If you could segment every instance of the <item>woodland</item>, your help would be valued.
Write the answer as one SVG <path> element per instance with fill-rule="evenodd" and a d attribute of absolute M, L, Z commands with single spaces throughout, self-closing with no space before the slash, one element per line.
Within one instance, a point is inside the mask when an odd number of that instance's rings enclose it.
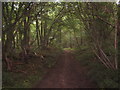
<path fill-rule="evenodd" d="M 88 78 L 94 82 L 95 88 L 118 88 L 119 84 L 119 76 L 118 66 L 120 62 L 119 56 L 120 56 L 119 52 L 120 48 L 120 6 L 115 3 L 111 2 L 70 2 L 35 2 L 3 2 L 2 5 L 2 61 L 3 73 L 2 78 L 3 78 L 2 82 L 3 88 L 32 88 L 35 83 L 39 80 L 42 80 L 46 73 L 56 66 L 59 61 L 65 57 L 60 55 L 64 54 L 67 55 L 66 58 L 68 58 L 68 64 L 70 59 L 69 56 L 73 56 L 76 61 L 80 66 L 88 68 L 86 74 Z M 65 64 L 66 69 L 67 68 L 67 64 Z M 69 88 L 69 84 L 68 86 L 63 86 Z M 78 71 L 82 69 L 80 67 Z M 62 86 L 57 88 L 63 88 Z M 76 67 L 74 65 L 72 68 Z M 78 88 L 83 88 L 82 86 Z M 63 68 L 63 66 L 60 67 Z M 60 63 L 63 64 L 65 63 Z M 85 76 L 80 76 L 83 77 Z"/>

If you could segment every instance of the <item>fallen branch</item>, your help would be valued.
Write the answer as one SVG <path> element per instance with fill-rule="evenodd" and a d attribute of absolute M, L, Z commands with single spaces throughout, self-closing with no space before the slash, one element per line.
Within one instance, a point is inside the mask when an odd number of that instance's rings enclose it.
<path fill-rule="evenodd" d="M 97 49 L 97 47 L 94 43 L 94 47 L 95 47 L 97 51 L 99 48 L 101 55 L 102 53 L 102 59 L 103 57 L 104 61 L 109 67 L 114 69 L 114 67 L 112 63 L 110 61 L 106 55 L 100 47 L 99 44 Z"/>
<path fill-rule="evenodd" d="M 115 69 L 114 65 L 112 64 L 110 60 L 107 56 L 103 51 L 104 50 L 100 49 L 101 52 L 107 60 L 113 69 Z"/>
<path fill-rule="evenodd" d="M 7 70 L 10 71 L 12 70 L 13 63 L 12 62 L 9 58 L 6 57 L 5 59 L 7 66 Z"/>
<path fill-rule="evenodd" d="M 19 62 L 13 62 L 13 65 L 23 65 L 25 63 Z"/>
<path fill-rule="evenodd" d="M 11 70 L 14 72 L 20 72 L 26 74 L 28 73 L 26 71 L 18 70 Z"/>
<path fill-rule="evenodd" d="M 106 63 L 102 60 L 98 54 L 93 50 L 95 54 L 102 63 L 108 68 L 109 68 Z"/>

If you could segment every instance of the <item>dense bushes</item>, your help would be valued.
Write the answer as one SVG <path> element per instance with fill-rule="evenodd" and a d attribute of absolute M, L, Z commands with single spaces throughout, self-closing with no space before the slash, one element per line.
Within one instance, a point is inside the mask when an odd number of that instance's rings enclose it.
<path fill-rule="evenodd" d="M 43 55 L 44 57 L 43 61 L 38 57 L 34 58 L 36 57 L 30 58 L 30 59 L 28 64 L 26 64 L 16 65 L 16 69 L 15 70 L 10 72 L 8 70 L 7 72 L 5 67 L 3 67 L 3 81 L 2 79 L 3 88 L 31 88 L 36 82 L 37 81 L 41 80 L 45 73 L 47 73 L 46 68 L 50 68 L 54 66 L 57 60 L 57 58 L 61 52 L 61 50 L 57 49 L 55 50 L 50 50 L 48 51 L 44 50 L 38 53 L 38 55 Z"/>
<path fill-rule="evenodd" d="M 107 69 L 101 62 L 97 59 L 91 49 L 90 51 L 90 48 L 84 47 L 82 48 L 81 46 L 81 49 L 79 49 L 75 52 L 77 60 L 79 60 L 81 64 L 87 67 L 88 67 L 89 71 L 88 72 L 88 76 L 97 84 L 99 88 L 118 88 L 118 71 L 116 70 Z"/>

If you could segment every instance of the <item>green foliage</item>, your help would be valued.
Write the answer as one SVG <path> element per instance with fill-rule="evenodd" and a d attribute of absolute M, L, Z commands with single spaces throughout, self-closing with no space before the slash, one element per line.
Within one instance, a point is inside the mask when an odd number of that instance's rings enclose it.
<path fill-rule="evenodd" d="M 100 85 L 101 88 L 118 88 L 118 83 L 111 79 L 104 79 Z"/>
<path fill-rule="evenodd" d="M 43 64 L 41 64 L 40 60 L 35 64 L 36 63 L 34 59 L 29 63 L 32 65 L 36 64 L 36 71 L 39 72 L 35 75 L 31 74 L 31 75 L 23 79 L 19 80 L 19 78 L 25 77 L 21 74 L 17 74 L 10 72 L 4 72 L 3 75 L 3 86 L 7 87 L 30 87 L 32 81 L 34 81 L 41 78 L 38 77 L 39 73 L 45 73 L 41 71 L 41 67 L 46 67 L 50 68 L 54 66 L 55 65 L 57 61 L 56 57 L 62 52 L 62 49 L 67 50 L 71 50 L 75 51 L 76 49 L 76 58 L 84 65 L 88 65 L 91 69 L 89 73 L 92 79 L 96 81 L 100 87 L 117 87 L 117 82 L 116 70 L 115 72 L 107 70 L 101 62 L 97 61 L 90 47 L 94 47 L 93 49 L 95 49 L 94 45 L 99 46 L 100 46 L 108 57 L 109 57 L 112 61 L 114 57 L 116 52 L 115 53 L 114 42 L 114 31 L 116 16 L 117 18 L 116 11 L 116 5 L 113 3 L 103 2 L 105 3 L 83 3 L 79 2 L 73 3 L 72 2 L 66 3 L 55 3 L 51 2 L 39 3 L 28 3 L 20 2 L 22 3 L 17 2 L 11 3 L 13 2 L 3 2 L 3 33 L 2 37 L 3 55 L 4 56 L 7 54 L 12 57 L 16 57 L 15 58 L 19 57 L 19 52 L 21 52 L 21 48 L 28 49 L 32 52 L 35 52 L 41 56 L 44 56 Z M 25 69 L 27 65 L 23 65 L 25 66 L 17 66 L 17 69 Z M 97 47 L 96 52 L 100 49 Z M 118 11 L 120 11 L 119 9 L 118 7 Z M 11 51 L 13 51 L 12 53 L 11 55 Z M 27 68 L 28 70 L 29 72 L 29 68 Z M 77 48 L 75 49 L 72 48 Z"/>
<path fill-rule="evenodd" d="M 24 79 L 25 80 L 20 80 L 19 82 L 19 80 L 15 82 L 16 84 L 15 83 L 14 87 L 19 88 L 23 87 L 24 88 L 31 88 L 33 85 L 33 83 L 36 83 L 36 80 L 41 80 L 42 79 L 42 75 L 39 73 L 35 74 L 34 76 L 34 74 L 30 75 L 27 75 L 29 76 Z M 41 71 L 40 70 L 40 72 L 41 72 Z"/>
<path fill-rule="evenodd" d="M 33 85 L 34 83 L 35 85 L 36 81 L 41 80 L 43 76 L 43 75 L 47 72 L 42 69 L 45 68 L 51 68 L 56 64 L 58 56 L 62 53 L 62 50 L 60 49 L 52 48 L 49 50 L 44 50 L 40 52 L 39 53 L 44 56 L 43 62 L 42 60 L 41 62 L 39 57 L 38 59 L 36 58 L 31 58 L 31 61 L 30 59 L 29 64 L 25 65 L 27 64 L 23 65 L 18 65 L 17 68 L 19 70 L 24 70 L 22 71 L 26 70 L 27 71 L 27 75 L 21 72 L 8 72 L 4 70 L 3 73 L 3 88 L 31 88 Z"/>
<path fill-rule="evenodd" d="M 55 49 L 57 50 L 53 50 L 48 53 L 48 51 L 45 51 L 44 54 L 45 55 L 44 64 L 45 67 L 50 68 L 54 67 L 55 63 L 56 64 L 58 56 L 62 53 L 62 50 L 60 49 Z M 46 53 L 45 54 L 45 52 L 46 52 Z"/>
<path fill-rule="evenodd" d="M 76 57 L 80 62 L 81 63 L 84 65 L 86 65 L 90 63 L 92 61 L 90 60 L 94 58 L 94 55 L 91 49 L 86 46 L 81 46 L 80 48 L 76 48 L 76 52 L 75 50 L 76 54 Z"/>
<path fill-rule="evenodd" d="M 53 58 L 49 57 L 50 58 L 46 58 L 49 60 L 46 60 L 45 65 L 46 67 L 50 68 L 54 66 L 56 62 L 57 61 Z"/>
<path fill-rule="evenodd" d="M 64 50 L 74 50 L 74 48 L 64 48 Z"/>
<path fill-rule="evenodd" d="M 2 80 L 3 88 L 6 87 L 12 86 L 10 87 L 14 86 L 14 83 L 13 74 L 9 72 L 2 72 L 2 77 L 3 75 L 2 79 L 3 78 Z M 5 85 L 5 86 L 4 87 L 4 85 Z"/>
<path fill-rule="evenodd" d="M 41 80 L 42 78 L 42 73 L 40 69 L 39 71 L 38 69 L 37 74 L 31 74 L 27 75 L 27 76 L 21 73 L 7 72 L 3 72 L 3 82 L 2 80 L 3 84 L 3 88 L 30 88 L 34 85 L 32 84 L 36 82 L 36 80 Z"/>
<path fill-rule="evenodd" d="M 103 64 L 102 66 L 100 63 L 91 63 L 93 64 L 89 63 L 92 64 L 88 66 L 91 67 L 90 71 L 88 73 L 90 76 L 97 84 L 100 88 L 118 88 L 118 72 L 113 70 L 106 69 Z"/>
<path fill-rule="evenodd" d="M 91 50 L 84 47 L 83 46 L 83 50 L 81 46 L 81 49 L 78 49 L 75 53 L 77 60 L 79 60 L 81 64 L 89 68 L 88 75 L 95 83 L 96 81 L 96 85 L 97 84 L 99 88 L 118 88 L 118 71 L 116 70 L 107 69 L 101 62 L 100 63 L 98 59 L 95 59 L 95 55 L 94 54 Z"/>

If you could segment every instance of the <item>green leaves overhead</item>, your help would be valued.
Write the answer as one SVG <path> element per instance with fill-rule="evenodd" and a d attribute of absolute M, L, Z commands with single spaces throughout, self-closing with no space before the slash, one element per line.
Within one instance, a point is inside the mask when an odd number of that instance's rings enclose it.
<path fill-rule="evenodd" d="M 3 36 L 6 41 L 9 36 L 8 31 L 11 32 L 12 36 L 11 41 L 19 42 L 19 45 L 21 42 L 20 37 L 24 38 L 23 37 L 26 30 L 27 29 L 30 36 L 27 37 L 30 43 L 31 41 L 29 40 L 35 40 L 35 44 L 39 47 L 46 47 L 52 45 L 53 42 L 56 43 L 59 43 L 55 41 L 60 41 L 60 44 L 62 40 L 66 39 L 67 40 L 62 42 L 70 42 L 68 41 L 70 40 L 65 38 L 70 36 L 73 41 L 73 43 L 76 43 L 81 42 L 81 38 L 90 38 L 86 41 L 84 41 L 85 43 L 91 41 L 96 42 L 100 41 L 102 44 L 106 38 L 106 41 L 113 32 L 115 27 L 115 19 L 116 13 L 112 13 L 116 11 L 116 7 L 115 3 L 95 3 L 85 2 L 87 3 L 77 2 L 72 3 L 70 2 L 63 3 L 51 2 L 43 2 L 37 3 L 29 2 L 31 3 L 19 2 L 10 3 L 12 2 L 9 3 L 3 3 Z M 19 37 L 18 40 L 14 38 L 18 37 Z M 11 28 L 11 29 L 8 28 L 12 27 Z"/>

